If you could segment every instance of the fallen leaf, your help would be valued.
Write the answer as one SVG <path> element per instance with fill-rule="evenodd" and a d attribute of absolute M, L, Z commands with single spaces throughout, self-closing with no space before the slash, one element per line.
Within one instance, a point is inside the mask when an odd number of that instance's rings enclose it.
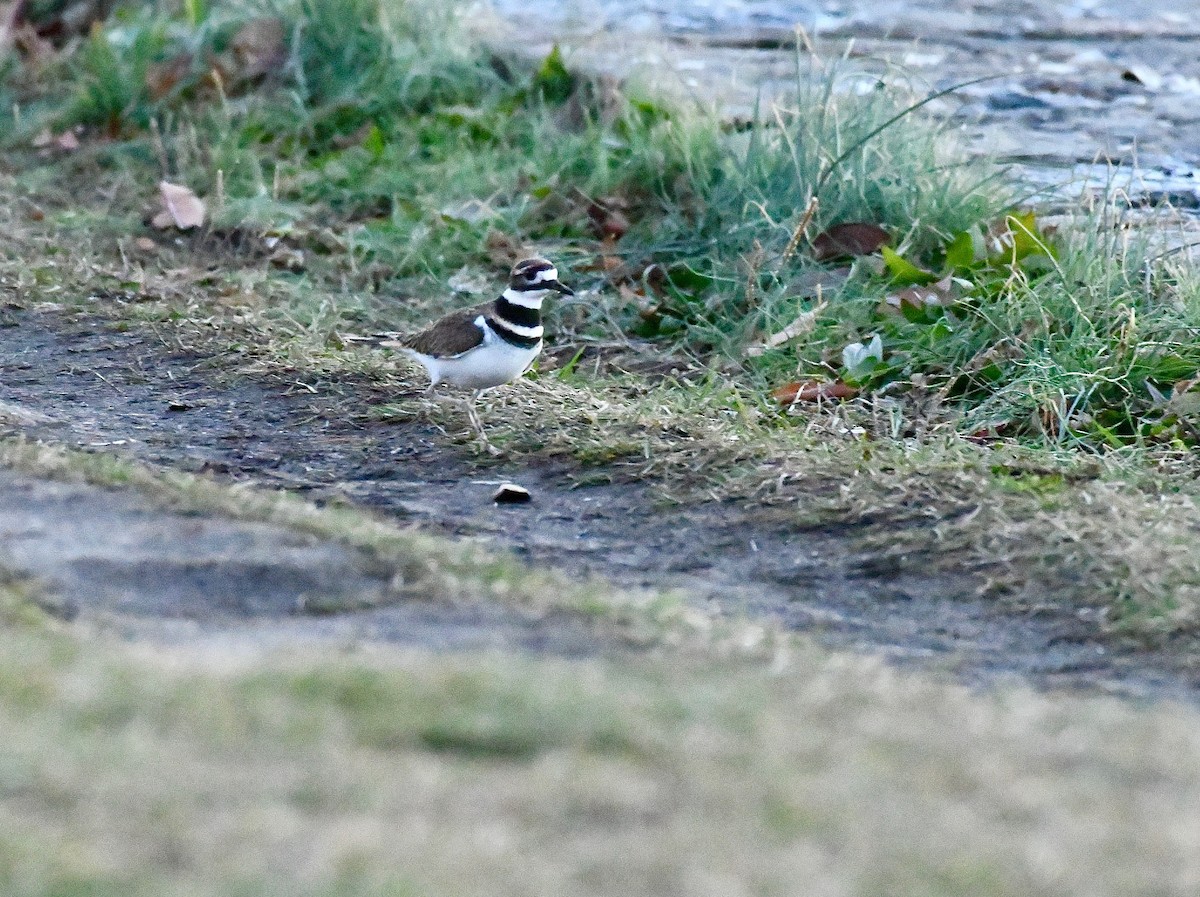
<path fill-rule="evenodd" d="M 152 251 L 157 248 L 157 243 L 152 239 L 142 236 L 144 237 L 138 237 L 134 242 L 137 248 L 142 251 Z"/>
<path fill-rule="evenodd" d="M 787 384 L 772 391 L 771 397 L 785 405 L 790 405 L 798 402 L 841 401 L 854 397 L 859 391 L 842 381 L 828 381 L 806 380 Z"/>
<path fill-rule="evenodd" d="M 949 307 L 961 298 L 962 287 L 971 285 L 967 281 L 948 275 L 941 280 L 927 285 L 914 285 L 889 294 L 883 300 L 884 304 L 891 309 L 902 313 L 907 310 L 923 311 L 932 307 Z"/>
<path fill-rule="evenodd" d="M 603 239 L 615 241 L 620 239 L 630 228 L 630 221 L 620 207 L 624 204 L 622 200 L 611 198 L 592 201 L 588 206 L 587 213 L 593 228 L 597 236 Z"/>
<path fill-rule="evenodd" d="M 204 223 L 206 211 L 203 201 L 188 187 L 161 181 L 159 185 L 161 199 L 165 209 L 152 219 L 152 225 L 160 230 L 172 226 L 185 230 L 200 226 Z"/>
<path fill-rule="evenodd" d="M 875 252 L 890 241 L 890 234 L 878 225 L 862 222 L 853 222 L 833 226 L 815 237 L 812 242 L 812 255 L 815 260 L 820 261 L 846 256 L 868 255 Z"/>
<path fill-rule="evenodd" d="M 931 283 L 937 280 L 936 275 L 931 272 L 921 269 L 885 245 L 881 250 L 884 262 L 892 277 L 892 282 L 903 285 L 918 285 Z"/>
<path fill-rule="evenodd" d="M 1049 239 L 1053 234 L 1053 230 L 1040 228 L 1034 212 L 1029 211 L 1021 213 L 1013 213 L 994 223 L 987 232 L 986 239 L 992 262 L 1013 265 L 1031 255 L 1047 255 L 1053 257 L 1057 254 Z"/>
<path fill-rule="evenodd" d="M 185 52 L 176 55 L 168 60 L 151 64 L 147 67 L 144 81 L 147 91 L 152 99 L 156 101 L 163 99 L 181 82 L 191 74 L 193 63 L 193 56 L 189 53 Z"/>
<path fill-rule="evenodd" d="M 508 268 L 532 254 L 531 250 L 517 238 L 493 229 L 488 231 L 485 240 L 485 246 L 489 259 L 496 265 Z"/>

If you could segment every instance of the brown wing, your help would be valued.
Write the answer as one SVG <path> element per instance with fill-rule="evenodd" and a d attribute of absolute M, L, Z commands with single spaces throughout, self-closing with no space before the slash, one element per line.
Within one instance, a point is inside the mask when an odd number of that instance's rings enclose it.
<path fill-rule="evenodd" d="M 483 332 L 475 323 L 476 319 L 490 309 L 490 303 L 480 306 L 451 313 L 424 330 L 401 339 L 396 343 L 401 347 L 411 349 L 419 353 L 435 357 L 451 357 L 462 354 L 479 345 L 483 340 Z"/>

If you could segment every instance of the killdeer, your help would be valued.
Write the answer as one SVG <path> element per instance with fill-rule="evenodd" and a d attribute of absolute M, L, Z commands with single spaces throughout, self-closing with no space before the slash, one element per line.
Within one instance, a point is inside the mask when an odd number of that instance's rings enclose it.
<path fill-rule="evenodd" d="M 574 296 L 573 290 L 561 283 L 554 264 L 543 258 L 535 257 L 519 261 L 512 270 L 508 285 L 494 302 L 450 313 L 423 330 L 410 335 L 382 334 L 375 340 L 379 345 L 400 350 L 420 363 L 428 372 L 431 390 L 441 382 L 475 390 L 468 412 L 472 425 L 487 443 L 474 409 L 480 391 L 516 380 L 526 372 L 542 349 L 544 329 L 541 322 L 541 309 L 544 299 L 552 292 Z"/>

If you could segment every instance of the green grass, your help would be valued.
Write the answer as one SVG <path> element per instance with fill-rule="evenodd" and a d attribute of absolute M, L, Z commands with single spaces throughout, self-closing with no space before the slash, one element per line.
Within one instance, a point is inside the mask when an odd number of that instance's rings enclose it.
<path fill-rule="evenodd" d="M 82 150 L 43 169 L 29 158 L 31 180 L 99 177 L 110 228 L 136 232 L 158 176 L 182 180 L 209 199 L 217 238 L 250 248 L 272 233 L 306 253 L 310 282 L 349 291 L 314 309 L 307 289 L 290 292 L 266 317 L 314 342 L 365 324 L 404 324 L 408 315 L 364 306 L 361 296 L 377 290 L 432 293 L 457 269 L 501 269 L 524 245 L 551 253 L 595 299 L 563 315 L 556 332 L 603 339 L 633 333 L 721 365 L 760 395 L 792 380 L 849 380 L 869 397 L 887 395 L 912 433 L 950 424 L 960 431 L 1101 450 L 1124 446 L 1193 445 L 1198 433 L 1186 385 L 1200 370 L 1196 277 L 1179 259 L 1158 257 L 1154 237 L 1129 239 L 1112 204 L 1046 232 L 1026 213 L 1006 220 L 1019 188 L 986 161 L 969 161 L 945 130 L 921 115 L 922 92 L 848 63 L 798 62 L 795 97 L 730 133 L 709 113 L 631 95 L 569 71 L 557 51 L 540 63 L 490 50 L 460 24 L 457 6 L 382 0 L 278 0 L 252 5 L 135 4 L 35 72 L 10 64 L 5 103 L 19 110 L 0 133 L 9 148 L 23 147 L 43 127 L 89 126 Z M 905 265 L 859 259 L 834 278 L 828 271 L 845 263 L 815 261 L 808 242 L 828 226 L 859 220 L 884 226 Z M 940 305 L 891 309 L 882 299 L 926 274 L 961 281 Z M 811 285 L 822 279 L 824 303 L 804 338 L 748 357 L 746 349 L 818 305 Z M 842 349 L 878 334 L 883 356 L 872 369 L 850 370 Z M 70 207 L 50 217 L 67 231 L 97 227 L 71 193 Z M 265 76 L 238 49 L 256 39 L 279 57 Z M 613 244 L 596 239 L 615 208 L 629 229 Z M 1007 229 L 1009 246 L 994 242 Z"/>

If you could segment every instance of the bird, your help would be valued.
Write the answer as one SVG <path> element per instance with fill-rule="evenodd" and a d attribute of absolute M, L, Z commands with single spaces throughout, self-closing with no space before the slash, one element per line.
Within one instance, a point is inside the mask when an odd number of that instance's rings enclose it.
<path fill-rule="evenodd" d="M 542 302 L 553 293 L 572 297 L 575 291 L 560 282 L 555 264 L 544 258 L 532 257 L 519 261 L 512 269 L 507 286 L 493 302 L 451 312 L 420 331 L 407 335 L 393 333 L 377 334 L 367 339 L 383 347 L 399 350 L 421 364 L 428 373 L 430 392 L 442 382 L 474 390 L 468 409 L 470 422 L 485 444 L 490 446 L 474 408 L 482 391 L 514 381 L 525 373 L 542 350 L 544 331 L 541 316 Z"/>

